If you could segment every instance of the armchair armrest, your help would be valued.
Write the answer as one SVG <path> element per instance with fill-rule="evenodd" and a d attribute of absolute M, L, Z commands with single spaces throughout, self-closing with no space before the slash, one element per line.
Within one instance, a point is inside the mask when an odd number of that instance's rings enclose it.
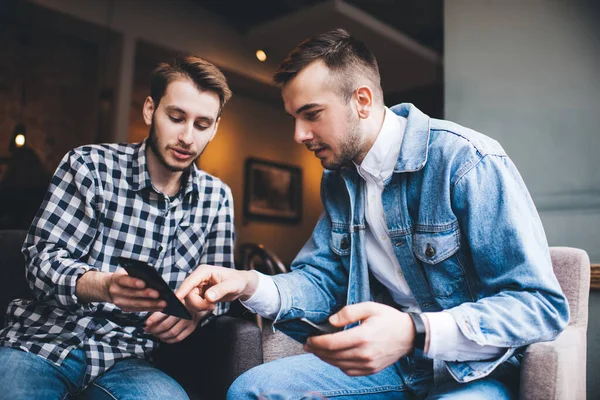
<path fill-rule="evenodd" d="M 245 371 L 263 362 L 261 331 L 255 323 L 237 318 L 221 315 L 204 327 L 198 329 L 182 342 L 174 344 L 161 344 L 155 355 L 155 364 L 179 382 L 193 399 L 199 397 L 209 399 L 224 398 L 228 388 L 235 379 Z"/>
<path fill-rule="evenodd" d="M 586 393 L 586 327 L 568 326 L 554 341 L 536 343 L 528 346 L 523 355 L 521 371 L 520 398 L 525 399 L 570 400 L 575 399 L 585 399 Z"/>

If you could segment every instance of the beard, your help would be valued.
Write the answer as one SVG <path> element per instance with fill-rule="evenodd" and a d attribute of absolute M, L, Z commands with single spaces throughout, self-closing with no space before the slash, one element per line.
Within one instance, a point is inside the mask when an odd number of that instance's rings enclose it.
<path fill-rule="evenodd" d="M 171 172 L 179 172 L 186 171 L 190 169 L 192 164 L 196 162 L 202 154 L 204 150 L 196 157 L 192 160 L 185 166 L 174 165 L 169 163 L 166 158 L 164 154 L 159 146 L 158 139 L 155 128 L 154 117 L 153 116 L 148 139 L 148 143 L 149 147 L 153 153 L 157 158 L 161 164 Z"/>
<path fill-rule="evenodd" d="M 363 141 L 363 135 L 360 127 L 360 123 L 358 117 L 354 119 L 352 114 L 349 110 L 348 114 L 347 127 L 347 133 L 339 145 L 339 153 L 334 153 L 331 160 L 322 159 L 322 164 L 325 169 L 332 170 L 337 170 L 345 166 L 351 165 L 353 160 L 359 155 L 362 149 Z"/>

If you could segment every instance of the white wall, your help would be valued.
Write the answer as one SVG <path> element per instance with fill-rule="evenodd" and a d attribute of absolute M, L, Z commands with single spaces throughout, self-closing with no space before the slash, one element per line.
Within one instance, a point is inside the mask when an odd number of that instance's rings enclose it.
<path fill-rule="evenodd" d="M 564 245 L 586 249 L 593 263 L 600 263 L 600 34 L 598 8 L 592 1 L 522 0 L 450 0 L 445 2 L 445 103 L 446 117 L 494 137 L 501 142 L 522 173 L 540 212 L 550 245 Z M 599 326 L 600 298 L 597 292 L 592 292 L 590 298 L 587 365 L 587 398 L 599 398 L 600 386 L 597 376 L 600 367 Z"/>
<path fill-rule="evenodd" d="M 600 32 L 597 23 L 597 6 L 592 6 L 592 2 L 544 0 L 453 0 L 445 2 L 445 109 L 447 118 L 480 131 L 499 140 L 518 167 L 526 182 L 540 212 L 550 244 L 585 248 L 593 262 L 600 262 Z"/>

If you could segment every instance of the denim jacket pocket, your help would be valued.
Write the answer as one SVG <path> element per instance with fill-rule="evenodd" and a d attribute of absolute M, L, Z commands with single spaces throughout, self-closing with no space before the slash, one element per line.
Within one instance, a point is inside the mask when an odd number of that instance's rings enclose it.
<path fill-rule="evenodd" d="M 446 298 L 452 295 L 456 290 L 464 281 L 464 270 L 458 259 L 458 252 L 460 248 L 459 231 L 457 227 L 449 230 L 440 232 L 429 232 L 417 230 L 413 235 L 413 251 L 417 259 L 423 262 L 423 268 L 427 279 L 433 294 L 436 298 Z"/>
<path fill-rule="evenodd" d="M 351 238 L 349 232 L 345 231 L 336 231 L 332 231 L 330 245 L 332 251 L 336 254 L 340 256 L 346 256 L 350 254 L 351 248 Z"/>

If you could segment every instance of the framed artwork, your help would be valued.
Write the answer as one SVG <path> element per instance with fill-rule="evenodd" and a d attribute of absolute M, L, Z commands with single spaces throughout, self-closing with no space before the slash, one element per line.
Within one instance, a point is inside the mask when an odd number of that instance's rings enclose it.
<path fill-rule="evenodd" d="M 253 158 L 247 158 L 245 165 L 245 183 L 244 214 L 246 218 L 251 219 L 269 220 L 277 222 L 296 223 L 300 221 L 302 210 L 302 172 L 299 167 Z"/>

